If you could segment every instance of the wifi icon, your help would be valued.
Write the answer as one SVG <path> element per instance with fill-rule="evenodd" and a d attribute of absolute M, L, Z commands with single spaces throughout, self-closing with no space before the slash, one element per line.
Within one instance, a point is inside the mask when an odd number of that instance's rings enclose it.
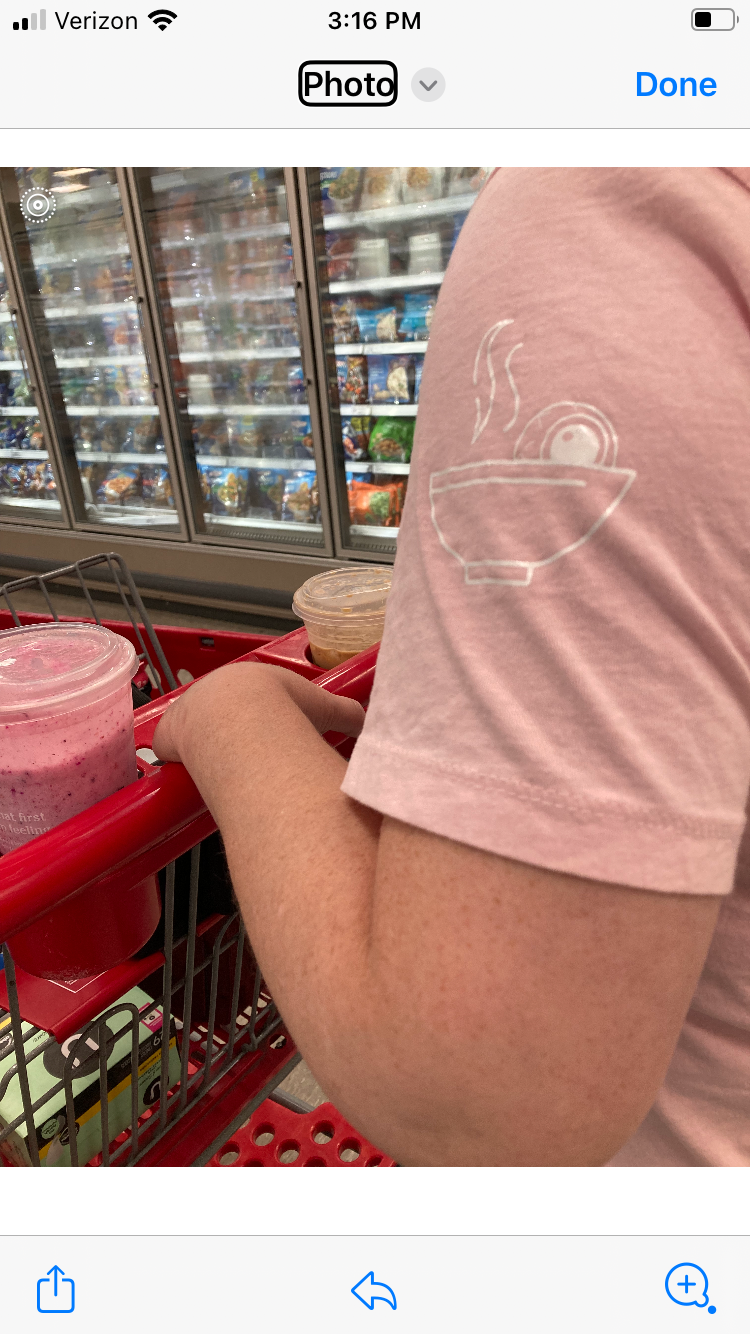
<path fill-rule="evenodd" d="M 166 8 L 161 8 L 151 12 L 148 16 L 160 30 L 164 31 L 177 17 L 176 13 Z"/>

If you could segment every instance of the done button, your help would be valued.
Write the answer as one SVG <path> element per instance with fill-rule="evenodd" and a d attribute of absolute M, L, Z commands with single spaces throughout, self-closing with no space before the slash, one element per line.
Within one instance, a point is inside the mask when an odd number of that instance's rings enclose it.
<path fill-rule="evenodd" d="M 298 84 L 299 98 L 303 105 L 310 107 L 390 107 L 396 102 L 398 93 L 398 75 L 396 65 L 389 61 L 333 61 L 306 61 L 299 67 Z"/>

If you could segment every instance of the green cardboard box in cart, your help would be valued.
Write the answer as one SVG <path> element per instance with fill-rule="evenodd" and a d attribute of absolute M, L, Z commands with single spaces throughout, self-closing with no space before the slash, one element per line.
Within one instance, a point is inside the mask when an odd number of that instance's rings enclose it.
<path fill-rule="evenodd" d="M 34 1114 L 36 1141 L 42 1166 L 71 1166 L 63 1077 L 66 1060 L 79 1035 L 72 1036 L 62 1047 L 53 1042 L 37 1056 L 33 1055 L 49 1038 L 49 1034 L 23 1023 L 24 1047 L 32 1104 L 44 1097 L 44 1101 Z M 72 1082 L 79 1164 L 84 1165 L 102 1149 L 102 1136 L 97 1033 L 94 1029 L 84 1049 L 77 1057 L 80 1073 Z M 129 1011 L 120 1011 L 106 1021 L 109 1030 L 107 1071 L 110 1142 L 131 1125 L 131 1061 L 132 1017 Z M 139 1012 L 138 1099 L 139 1115 L 160 1100 L 162 1010 L 137 986 L 116 1002 L 133 1004 Z M 0 1009 L 0 1132 L 24 1112 L 18 1074 L 14 1072 L 4 1088 L 6 1077 L 17 1062 L 10 1038 L 10 1015 Z M 27 1126 L 24 1121 L 0 1143 L 0 1154 L 9 1165 L 31 1166 Z M 169 1040 L 169 1088 L 178 1082 L 180 1071 L 175 1025 L 171 1020 Z"/>

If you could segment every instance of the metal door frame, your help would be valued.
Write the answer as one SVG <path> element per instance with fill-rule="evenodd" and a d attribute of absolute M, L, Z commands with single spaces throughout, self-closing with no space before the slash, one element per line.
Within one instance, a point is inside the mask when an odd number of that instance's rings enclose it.
<path fill-rule="evenodd" d="M 254 535 L 244 538 L 225 536 L 208 532 L 202 522 L 198 505 L 190 505 L 190 498 L 195 488 L 191 467 L 183 448 L 179 406 L 175 389 L 143 204 L 142 191 L 137 168 L 123 169 L 128 182 L 128 194 L 139 255 L 139 268 L 142 273 L 159 358 L 160 380 L 164 387 L 186 502 L 186 517 L 191 543 L 211 548 L 216 547 L 308 558 L 332 559 L 335 550 L 331 516 L 328 468 L 323 422 L 316 375 L 316 362 L 304 238 L 297 181 L 298 169 L 285 167 L 284 172 L 294 271 L 295 297 L 300 338 L 300 355 L 306 387 L 321 503 L 323 541 L 319 546 L 303 545 L 294 541 L 274 541 Z"/>

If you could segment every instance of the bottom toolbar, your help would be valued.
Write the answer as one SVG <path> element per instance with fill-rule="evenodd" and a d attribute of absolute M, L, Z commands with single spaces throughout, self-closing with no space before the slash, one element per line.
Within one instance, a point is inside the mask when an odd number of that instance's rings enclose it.
<path fill-rule="evenodd" d="M 103 1328 L 127 1334 L 141 1324 L 188 1330 L 273 1328 L 278 1334 L 306 1331 L 346 1334 L 377 1328 L 395 1334 L 420 1331 L 505 1330 L 518 1334 L 545 1334 L 560 1326 L 591 1334 L 631 1334 L 635 1325 L 641 1334 L 740 1334 L 750 1327 L 750 1299 L 747 1292 L 748 1237 L 508 1237 L 429 1237 L 301 1236 L 162 1237 L 144 1236 L 6 1237 L 3 1243 L 3 1314 L 8 1329 L 36 1329 L 48 1314 L 65 1316 L 61 1329 L 90 1334 Z M 249 1211 L 253 1193 L 247 1185 Z"/>

